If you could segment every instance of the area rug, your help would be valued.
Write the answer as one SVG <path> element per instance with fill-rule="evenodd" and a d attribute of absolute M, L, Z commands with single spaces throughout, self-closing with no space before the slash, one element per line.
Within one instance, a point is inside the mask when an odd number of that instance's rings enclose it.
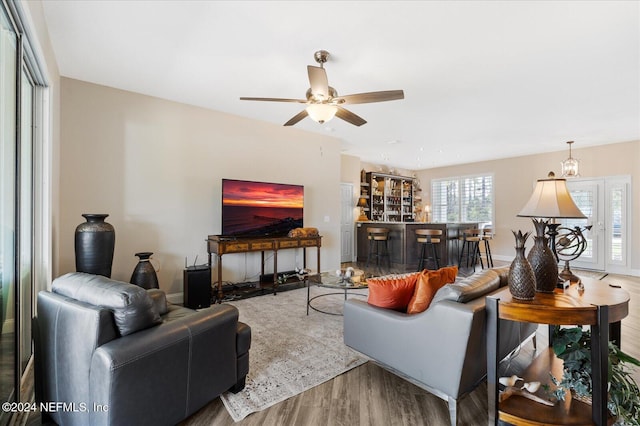
<path fill-rule="evenodd" d="M 250 368 L 244 390 L 236 394 L 228 392 L 220 397 L 233 420 L 237 422 L 254 412 L 262 410 L 331 379 L 366 362 L 366 358 L 344 345 L 343 340 L 343 322 L 341 316 L 328 315 L 311 310 L 306 314 L 307 288 L 303 288 L 279 293 L 226 303 L 238 307 L 240 320 L 250 325 L 252 329 L 252 339 L 250 353 Z M 345 296 L 331 295 L 314 300 L 312 305 L 328 312 L 341 312 Z M 325 289 L 314 286 L 310 289 L 312 297 L 329 291 Z M 350 292 L 349 297 L 360 297 Z"/>

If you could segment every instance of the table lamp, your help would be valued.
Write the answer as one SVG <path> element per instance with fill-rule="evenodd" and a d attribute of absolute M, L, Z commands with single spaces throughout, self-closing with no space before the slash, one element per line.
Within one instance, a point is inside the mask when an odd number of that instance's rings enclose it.
<path fill-rule="evenodd" d="M 360 215 L 357 220 L 358 221 L 368 221 L 369 219 L 365 213 L 365 208 L 369 206 L 368 205 L 367 198 L 365 197 L 359 197 L 359 199 L 357 203 L 357 207 L 360 207 Z"/>
<path fill-rule="evenodd" d="M 535 226 L 537 235 L 535 239 L 536 243 L 530 252 L 528 258 L 536 276 L 536 291 L 545 292 L 552 292 L 558 284 L 558 256 L 556 250 L 555 240 L 558 233 L 557 229 L 560 224 L 555 222 L 555 219 L 564 218 L 586 218 L 573 200 L 566 186 L 566 179 L 556 178 L 554 173 L 550 172 L 547 179 L 539 179 L 532 195 L 518 215 L 520 217 L 531 217 Z M 550 250 L 544 232 L 548 228 L 547 234 L 551 244 Z"/>

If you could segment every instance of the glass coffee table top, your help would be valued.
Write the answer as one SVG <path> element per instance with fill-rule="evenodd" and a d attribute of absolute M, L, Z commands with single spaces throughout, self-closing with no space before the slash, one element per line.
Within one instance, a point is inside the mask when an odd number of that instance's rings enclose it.
<path fill-rule="evenodd" d="M 312 304 L 313 301 L 319 298 L 338 295 L 344 296 L 344 300 L 346 300 L 348 292 L 354 290 L 362 290 L 368 288 L 366 281 L 358 282 L 345 281 L 345 280 L 331 273 L 322 273 L 307 277 L 307 316 L 309 313 L 309 308 L 321 313 L 332 315 L 343 316 L 342 311 L 330 311 L 324 308 L 320 308 Z M 335 289 L 340 291 L 325 293 L 311 297 L 311 287 L 313 286 Z M 355 296 L 367 297 L 367 293 L 350 293 Z M 342 304 L 340 304 L 340 308 L 342 308 Z"/>
<path fill-rule="evenodd" d="M 317 285 L 317 286 L 329 288 L 344 289 L 348 290 L 351 289 L 363 289 L 368 287 L 364 278 L 359 282 L 345 281 L 343 278 L 339 277 L 333 273 L 326 272 L 321 274 L 309 275 L 308 280 L 309 284 Z"/>

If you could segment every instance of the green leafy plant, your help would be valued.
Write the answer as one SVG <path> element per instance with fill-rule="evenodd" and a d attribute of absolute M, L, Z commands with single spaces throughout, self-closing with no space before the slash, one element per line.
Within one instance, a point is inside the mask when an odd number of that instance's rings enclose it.
<path fill-rule="evenodd" d="M 591 397 L 592 393 L 591 344 L 590 332 L 579 327 L 565 328 L 555 327 L 553 342 L 553 350 L 557 357 L 563 360 L 563 376 L 560 381 L 552 375 L 552 381 L 558 388 L 551 393 L 559 400 L 564 400 L 567 391 L 572 391 L 580 397 Z M 640 361 L 622 351 L 614 344 L 609 341 L 608 372 L 608 400 L 607 407 L 611 415 L 617 418 L 616 424 L 633 425 L 640 425 L 640 390 L 630 371 L 631 366 L 640 366 Z"/>

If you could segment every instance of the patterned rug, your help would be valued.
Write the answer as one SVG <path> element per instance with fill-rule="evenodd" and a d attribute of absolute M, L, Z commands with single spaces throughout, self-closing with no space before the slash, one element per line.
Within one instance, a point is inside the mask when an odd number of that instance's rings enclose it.
<path fill-rule="evenodd" d="M 250 414 L 264 409 L 320 384 L 364 363 L 368 360 L 343 344 L 343 317 L 320 313 L 310 309 L 307 317 L 306 310 L 307 288 L 302 288 L 280 293 L 231 302 L 226 302 L 239 308 L 240 321 L 250 324 L 252 331 L 252 340 L 250 352 L 250 367 L 245 389 L 237 394 L 227 392 L 221 396 L 222 402 L 235 422 L 239 421 Z M 341 294 L 314 299 L 313 306 L 329 312 L 341 312 L 344 298 Z M 331 291 L 327 289 L 311 286 L 311 297 Z M 349 297 L 358 297 L 355 290 Z M 358 291 L 366 296 L 366 290 Z"/>

